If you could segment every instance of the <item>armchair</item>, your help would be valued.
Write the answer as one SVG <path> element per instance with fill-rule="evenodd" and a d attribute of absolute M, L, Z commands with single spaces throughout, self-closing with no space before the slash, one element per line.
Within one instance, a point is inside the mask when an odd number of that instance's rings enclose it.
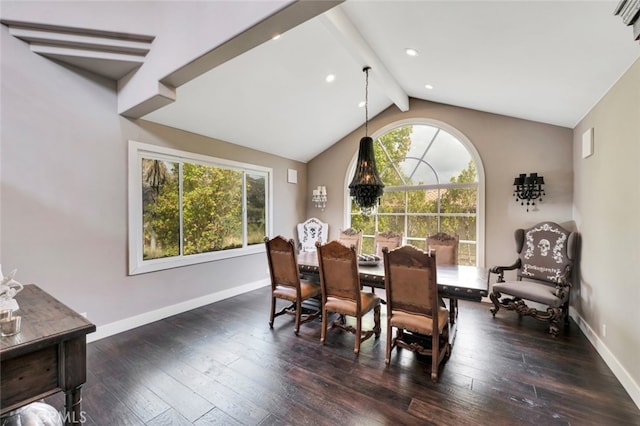
<path fill-rule="evenodd" d="M 512 265 L 491 267 L 488 276 L 489 281 L 492 274 L 497 274 L 497 279 L 489 296 L 494 306 L 490 310 L 494 317 L 500 309 L 514 310 L 521 316 L 528 315 L 540 320 L 549 321 L 549 333 L 555 337 L 559 332 L 559 321 L 564 320 L 565 327 L 569 323 L 568 312 L 572 270 L 577 250 L 578 234 L 567 230 L 552 222 L 543 222 L 527 229 L 515 230 L 516 250 L 518 258 Z M 516 271 L 516 280 L 505 280 L 505 271 Z M 524 300 L 546 306 L 546 311 L 528 306 Z M 503 293 L 512 296 L 501 299 Z"/>

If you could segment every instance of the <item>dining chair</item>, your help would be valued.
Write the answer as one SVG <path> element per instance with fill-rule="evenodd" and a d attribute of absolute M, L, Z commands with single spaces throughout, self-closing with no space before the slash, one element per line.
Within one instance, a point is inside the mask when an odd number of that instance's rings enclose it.
<path fill-rule="evenodd" d="M 429 252 L 431 251 L 435 253 L 437 265 L 458 265 L 459 234 L 451 235 L 443 232 L 439 232 L 432 235 L 428 235 L 426 239 L 426 251 Z"/>
<path fill-rule="evenodd" d="M 328 234 L 329 224 L 321 221 L 318 218 L 312 217 L 301 223 L 297 224 L 297 230 L 299 247 L 300 251 L 308 251 L 312 252 L 316 250 L 315 244 L 316 242 L 325 243 L 328 241 Z"/>
<path fill-rule="evenodd" d="M 426 242 L 426 252 L 436 256 L 436 265 L 458 265 L 459 238 L 459 234 L 451 235 L 443 232 L 439 232 L 432 235 L 427 235 Z M 450 309 L 454 316 L 458 317 L 458 299 L 451 298 L 450 301 Z"/>
<path fill-rule="evenodd" d="M 328 312 L 339 314 L 338 319 L 332 322 L 331 328 L 339 328 L 345 331 L 355 334 L 354 354 L 359 354 L 361 343 L 374 335 L 377 340 L 381 334 L 380 320 L 380 298 L 373 293 L 362 291 L 359 276 L 357 254 L 354 247 L 347 247 L 335 240 L 325 244 L 316 243 L 322 293 L 322 321 L 321 342 L 325 345 L 327 328 Z M 372 309 L 374 314 L 374 327 L 370 330 L 362 330 L 362 317 Z M 346 316 L 355 317 L 356 327 L 346 324 Z"/>
<path fill-rule="evenodd" d="M 355 246 L 357 255 L 361 253 L 362 242 L 362 238 L 363 232 L 361 231 L 357 231 L 353 228 L 349 228 L 341 231 L 339 235 L 338 241 L 347 247 L 350 247 L 351 245 Z"/>
<path fill-rule="evenodd" d="M 382 250 L 386 246 L 389 250 L 402 246 L 403 240 L 403 232 L 387 231 L 380 232 L 376 231 L 374 238 L 374 244 L 375 254 L 381 258 L 383 257 Z"/>
<path fill-rule="evenodd" d="M 306 313 L 303 312 L 302 301 L 321 296 L 321 287 L 316 283 L 300 278 L 296 256 L 295 244 L 292 238 L 288 240 L 281 236 L 277 236 L 272 239 L 264 238 L 270 272 L 271 284 L 271 309 L 269 325 L 272 329 L 275 317 L 286 314 L 295 316 L 295 334 L 299 334 L 300 324 L 311 321 L 319 316 L 321 310 L 317 309 Z M 292 302 L 292 305 L 286 307 L 276 313 L 276 299 L 282 299 Z"/>
<path fill-rule="evenodd" d="M 438 370 L 440 365 L 450 354 L 448 310 L 440 304 L 438 295 L 436 262 L 435 257 L 411 245 L 406 245 L 392 250 L 383 247 L 383 258 L 385 270 L 385 285 L 387 301 L 387 338 L 385 364 L 389 366 L 392 349 L 396 347 L 407 349 L 425 355 L 431 356 L 431 380 L 438 382 Z M 397 330 L 393 338 L 393 328 Z"/>

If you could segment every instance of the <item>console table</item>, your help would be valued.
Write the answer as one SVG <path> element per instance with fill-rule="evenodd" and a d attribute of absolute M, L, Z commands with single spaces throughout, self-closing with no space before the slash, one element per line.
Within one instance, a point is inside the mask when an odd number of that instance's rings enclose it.
<path fill-rule="evenodd" d="M 81 412 L 81 388 L 86 380 L 86 334 L 96 331 L 96 326 L 79 314 L 69 308 L 35 285 L 29 283 L 16 297 L 20 309 L 15 313 L 22 316 L 21 332 L 15 336 L 0 337 L 0 369 L 1 373 L 0 388 L 0 416 L 25 405 L 34 402 L 61 391 L 65 393 L 65 409 L 63 413 L 65 424 L 80 424 L 85 415 Z"/>

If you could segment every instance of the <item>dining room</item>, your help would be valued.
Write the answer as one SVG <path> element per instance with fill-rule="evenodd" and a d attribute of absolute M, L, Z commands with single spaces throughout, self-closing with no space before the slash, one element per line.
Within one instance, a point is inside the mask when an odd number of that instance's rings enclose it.
<path fill-rule="evenodd" d="M 366 94 L 362 62 L 346 57 L 354 70 L 336 86 L 326 86 L 324 69 L 286 68 L 300 72 L 282 73 L 285 89 L 260 77 L 282 72 L 271 30 L 303 31 L 302 21 L 340 35 L 339 20 L 322 14 L 335 6 L 357 22 L 357 7 L 385 7 L 374 2 L 284 2 L 293 9 L 267 1 L 253 9 L 245 2 L 144 2 L 25 2 L 1 1 L 1 179 L 0 252 L 4 273 L 17 268 L 16 281 L 35 284 L 97 327 L 87 338 L 87 374 L 82 400 L 89 424 L 206 424 L 217 420 L 230 424 L 347 424 L 404 422 L 445 424 L 530 423 L 639 424 L 640 380 L 636 266 L 638 260 L 640 196 L 620 183 L 637 181 L 640 63 L 637 42 L 608 2 L 586 2 L 582 11 L 558 9 L 538 17 L 564 16 L 574 26 L 598 18 L 607 23 L 555 39 L 568 42 L 562 61 L 578 62 L 579 45 L 598 49 L 577 73 L 544 59 L 562 88 L 614 68 L 616 74 L 598 90 L 582 88 L 592 96 L 572 119 L 559 123 L 516 114 L 515 110 L 482 110 L 473 100 L 497 98 L 497 93 L 532 104 L 538 97 L 523 84 L 520 90 L 497 90 L 481 95 L 464 85 L 466 102 L 439 99 L 434 95 L 407 95 L 404 110 L 393 101 L 375 65 L 371 70 L 369 115 L 356 105 Z M 280 235 L 298 242 L 297 225 L 314 216 L 328 225 L 327 241 L 338 239 L 341 231 L 352 227 L 363 233 L 362 253 L 374 255 L 376 233 L 401 230 L 405 243 L 428 249 L 428 234 L 454 230 L 460 235 L 459 263 L 480 269 L 515 261 L 514 231 L 551 220 L 581 236 L 566 326 L 553 338 L 546 322 L 501 311 L 493 318 L 486 295 L 475 301 L 458 298 L 455 341 L 436 385 L 431 380 L 429 358 L 400 349 L 385 366 L 386 308 L 380 308 L 381 334 L 363 342 L 356 358 L 352 334 L 330 331 L 321 345 L 321 317 L 302 325 L 296 337 L 292 317 L 277 318 L 269 328 L 269 266 L 262 238 Z M 350 188 L 363 135 L 382 143 L 388 134 L 400 133 L 400 147 L 414 128 L 426 129 L 419 145 L 436 149 L 445 135 L 443 155 L 421 162 L 444 167 L 436 172 L 394 162 L 402 156 L 383 158 L 383 145 L 373 145 L 387 191 L 375 212 L 364 216 L 353 203 Z M 74 44 L 93 36 L 116 44 L 97 53 L 121 49 L 114 41 L 129 38 L 128 54 L 147 50 L 145 59 L 113 57 L 77 60 L 41 47 L 40 37 L 49 37 L 47 43 L 72 35 Z M 162 122 L 160 110 L 184 100 L 191 89 L 223 104 L 192 110 L 219 114 L 198 120 L 229 132 L 210 135 Z M 544 196 L 529 208 L 514 197 L 514 178 L 544 176 Z M 319 79 L 326 104 L 292 89 L 295 75 Z M 484 56 L 457 69 L 458 85 L 493 62 Z M 558 113 L 569 93 L 546 93 L 537 111 Z M 409 2 L 415 7 L 435 7 L 429 20 L 450 19 L 447 2 Z M 237 97 L 248 83 L 281 92 L 259 99 Z M 200 176 L 225 176 L 215 191 L 190 185 Z M 224 211 L 201 227 L 199 206 Z M 474 58 L 455 51 L 473 36 L 445 49 L 451 61 Z M 490 4 L 473 10 L 488 20 L 499 15 Z M 208 74 L 217 85 L 211 93 L 197 88 Z M 347 40 L 338 38 L 341 49 L 329 49 L 333 56 L 344 59 Z M 305 130 L 301 138 L 283 139 L 295 127 Z M 220 240 L 222 222 L 235 234 Z M 275 144 L 270 149 L 242 142 L 248 140 Z M 587 44 L 596 27 L 606 34 Z M 527 34 L 538 44 L 539 24 Z M 159 218 L 172 218 L 171 226 L 161 229 Z M 225 219 L 232 216 L 244 218 L 241 227 Z M 200 73 L 203 65 L 216 66 L 213 74 Z M 608 55 L 622 55 L 625 61 L 611 62 Z M 267 124 L 282 131 L 273 139 Z M 257 67 L 243 62 L 254 53 Z M 248 131 L 257 129 L 260 137 L 246 137 Z M 59 394 L 49 402 L 63 406 Z M 170 204 L 180 195 L 186 204 Z M 248 220 L 251 213 L 265 220 Z"/>

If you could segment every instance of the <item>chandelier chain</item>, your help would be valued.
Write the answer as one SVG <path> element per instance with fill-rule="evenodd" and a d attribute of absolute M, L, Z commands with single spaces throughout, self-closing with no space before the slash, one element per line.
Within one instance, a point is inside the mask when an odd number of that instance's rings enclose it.
<path fill-rule="evenodd" d="M 363 70 L 364 71 L 366 76 L 365 79 L 365 136 L 368 136 L 368 97 L 369 75 L 369 71 L 370 67 L 366 66 L 365 66 Z"/>

